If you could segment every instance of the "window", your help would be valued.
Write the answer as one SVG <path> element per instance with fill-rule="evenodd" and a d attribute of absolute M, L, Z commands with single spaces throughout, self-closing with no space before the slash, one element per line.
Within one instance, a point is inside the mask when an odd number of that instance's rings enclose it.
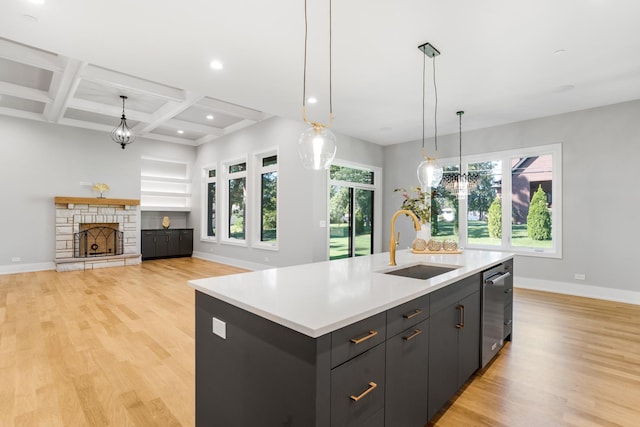
<path fill-rule="evenodd" d="M 436 238 L 456 238 L 461 247 L 468 247 L 509 250 L 521 254 L 561 258 L 561 144 L 550 145 L 463 158 L 462 171 L 476 173 L 479 177 L 477 186 L 469 191 L 468 196 L 462 200 L 442 186 L 437 187 L 433 201 L 433 209 L 437 213 L 432 224 L 432 235 Z M 458 173 L 458 166 L 450 164 L 456 160 L 445 161 L 445 173 Z"/>
<path fill-rule="evenodd" d="M 254 222 L 256 232 L 252 233 L 254 236 L 254 246 L 272 249 L 277 249 L 278 197 L 278 156 L 276 151 L 271 151 L 264 153 L 256 154 L 256 175 L 258 180 L 256 188 L 260 188 L 260 192 L 257 196 L 258 200 L 259 212 Z"/>
<path fill-rule="evenodd" d="M 226 196 L 227 202 L 224 220 L 225 228 L 224 240 L 242 242 L 246 241 L 246 211 L 247 189 L 247 164 L 246 159 L 225 164 L 226 182 Z"/>
<path fill-rule="evenodd" d="M 210 166 L 203 169 L 203 184 L 204 189 L 203 194 L 204 203 L 203 216 L 202 238 L 208 240 L 216 240 L 217 235 L 216 216 L 217 189 L 216 168 Z"/>
<path fill-rule="evenodd" d="M 330 171 L 329 217 L 330 221 L 329 252 L 329 259 L 335 259 L 373 254 L 374 248 L 374 206 L 375 174 L 373 170 L 359 167 L 349 166 L 332 165 Z"/>

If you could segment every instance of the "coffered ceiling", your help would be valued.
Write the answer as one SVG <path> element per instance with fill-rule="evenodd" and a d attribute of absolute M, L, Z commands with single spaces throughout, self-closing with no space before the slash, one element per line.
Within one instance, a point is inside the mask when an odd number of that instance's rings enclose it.
<path fill-rule="evenodd" d="M 257 122 L 267 117 L 265 113 L 218 100 L 204 95 L 146 80 L 103 68 L 75 59 L 30 47 L 5 39 L 0 39 L 0 114 L 109 132 L 118 124 L 122 109 L 120 95 L 127 95 L 125 111 L 128 123 L 136 135 L 158 140 L 194 145 L 198 145 Z"/>
<path fill-rule="evenodd" d="M 0 5 L 0 114 L 94 129 L 108 133 L 118 122 L 122 107 L 119 95 L 127 95 L 126 114 L 139 136 L 197 146 L 273 115 L 301 119 L 304 36 L 304 2 L 300 0 L 263 1 L 184 0 L 180 2 L 149 0 L 1 0 Z M 632 100 L 640 98 L 640 2 L 636 0 L 401 0 L 333 0 L 332 63 L 334 130 L 382 145 L 421 139 L 422 131 L 422 76 L 424 56 L 416 46 L 429 41 L 441 51 L 435 62 L 438 102 L 438 133 L 457 133 L 457 110 L 465 110 L 464 127 L 465 131 Z M 308 0 L 309 22 L 307 92 L 320 100 L 307 108 L 311 120 L 328 122 L 328 0 Z M 426 136 L 434 134 L 435 93 L 432 61 L 427 59 Z M 214 71 L 209 65 L 212 60 L 222 61 L 224 68 Z"/>

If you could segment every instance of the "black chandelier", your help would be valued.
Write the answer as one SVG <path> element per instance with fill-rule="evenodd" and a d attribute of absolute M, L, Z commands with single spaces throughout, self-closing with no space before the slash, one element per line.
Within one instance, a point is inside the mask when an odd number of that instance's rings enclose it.
<path fill-rule="evenodd" d="M 120 97 L 122 100 L 123 107 L 121 119 L 120 123 L 111 133 L 111 139 L 115 142 L 121 145 L 122 149 L 125 149 L 126 145 L 133 143 L 135 139 L 135 135 L 130 129 L 126 122 L 125 109 L 125 100 L 128 99 L 127 96 L 121 95 Z"/>
<path fill-rule="evenodd" d="M 456 112 L 459 118 L 459 170 L 458 174 L 447 174 L 445 173 L 441 184 L 446 188 L 446 190 L 457 195 L 458 199 L 465 199 L 468 194 L 477 188 L 480 180 L 480 174 L 476 172 L 470 172 L 462 173 L 462 116 L 465 111 L 460 111 Z"/>

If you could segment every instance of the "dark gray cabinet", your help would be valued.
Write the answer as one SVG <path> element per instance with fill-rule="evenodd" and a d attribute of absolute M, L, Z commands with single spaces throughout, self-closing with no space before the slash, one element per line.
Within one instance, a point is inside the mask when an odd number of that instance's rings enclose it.
<path fill-rule="evenodd" d="M 430 315 L 428 386 L 428 419 L 435 415 L 480 366 L 480 299 L 481 277 L 478 273 L 431 294 Z"/>
<path fill-rule="evenodd" d="M 428 362 L 428 333 L 429 328 L 428 319 L 423 321 L 388 339 L 386 343 L 386 393 L 385 410 L 386 426 L 409 427 L 423 426 L 428 420 L 427 408 Z"/>
<path fill-rule="evenodd" d="M 417 427 L 425 425 L 480 367 L 481 347 L 481 272 L 436 291 L 319 337 L 312 338 L 196 290 L 196 426 L 242 427 L 251 425 L 317 427 Z M 212 317 L 224 322 L 225 337 L 215 334 L 212 330 Z"/>
<path fill-rule="evenodd" d="M 191 256 L 193 245 L 193 229 L 165 229 L 151 230 L 147 229 L 141 231 L 141 248 L 143 260 L 158 258 L 178 257 Z"/>

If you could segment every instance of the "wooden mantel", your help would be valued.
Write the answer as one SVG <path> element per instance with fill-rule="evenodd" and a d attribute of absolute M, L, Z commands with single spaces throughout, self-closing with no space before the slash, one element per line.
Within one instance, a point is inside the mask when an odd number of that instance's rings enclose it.
<path fill-rule="evenodd" d="M 107 205 L 130 206 L 136 206 L 140 205 L 140 199 L 126 199 L 106 198 L 102 198 L 94 197 L 96 198 L 80 197 L 63 197 L 57 196 L 53 199 L 55 204 L 76 204 L 99 205 Z"/>

